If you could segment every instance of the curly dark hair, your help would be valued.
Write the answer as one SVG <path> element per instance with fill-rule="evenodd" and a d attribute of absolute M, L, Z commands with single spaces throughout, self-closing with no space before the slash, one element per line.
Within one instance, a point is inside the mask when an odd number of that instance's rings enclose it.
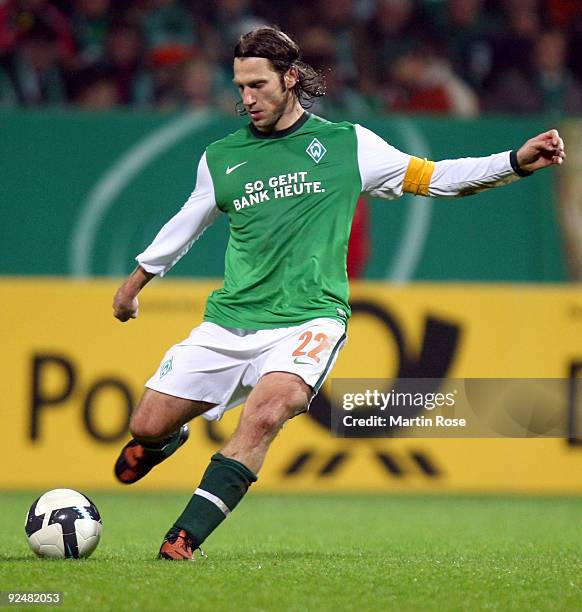
<path fill-rule="evenodd" d="M 255 57 L 268 59 L 280 77 L 281 84 L 284 88 L 284 76 L 291 67 L 296 68 L 299 76 L 298 80 L 292 91 L 303 108 L 308 108 L 312 106 L 315 98 L 324 96 L 326 92 L 326 82 L 325 75 L 301 61 L 301 53 L 299 45 L 288 35 L 275 26 L 263 26 L 255 29 L 241 36 L 234 49 L 234 58 Z M 242 116 L 247 113 L 240 101 L 237 105 L 237 110 Z"/>

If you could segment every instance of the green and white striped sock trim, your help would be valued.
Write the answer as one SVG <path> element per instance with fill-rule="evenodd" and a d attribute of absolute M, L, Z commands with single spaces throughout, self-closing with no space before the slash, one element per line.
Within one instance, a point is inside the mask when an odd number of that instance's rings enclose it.
<path fill-rule="evenodd" d="M 201 488 L 197 488 L 193 494 L 204 498 L 212 503 L 221 510 L 225 517 L 230 513 L 230 510 L 226 504 L 217 496 Z"/>

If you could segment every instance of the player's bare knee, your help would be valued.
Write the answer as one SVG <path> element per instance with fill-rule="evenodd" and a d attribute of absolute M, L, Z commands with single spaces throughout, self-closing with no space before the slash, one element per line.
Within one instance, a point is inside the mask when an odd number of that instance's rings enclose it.
<path fill-rule="evenodd" d="M 283 422 L 301 412 L 305 411 L 309 403 L 309 399 L 310 395 L 306 394 L 305 390 L 299 385 L 295 385 L 287 390 L 285 394 L 278 400 L 277 412 L 283 417 Z"/>
<path fill-rule="evenodd" d="M 267 397 L 256 403 L 248 417 L 249 423 L 254 431 L 260 436 L 272 434 L 276 434 L 286 421 L 296 413 L 296 406 L 302 402 L 299 394 L 296 398 L 287 394 L 283 397 Z"/>
<path fill-rule="evenodd" d="M 287 407 L 288 419 L 304 411 L 308 408 L 309 403 L 312 393 L 306 386 L 297 386 L 287 398 Z"/>
<path fill-rule="evenodd" d="M 273 380 L 277 377 L 276 383 L 277 387 L 270 393 L 262 400 L 270 405 L 272 404 L 278 406 L 278 410 L 289 418 L 305 410 L 309 403 L 312 393 L 310 387 L 298 376 L 292 374 L 275 372 L 275 373 L 265 375 L 265 379 L 268 384 L 272 384 Z"/>

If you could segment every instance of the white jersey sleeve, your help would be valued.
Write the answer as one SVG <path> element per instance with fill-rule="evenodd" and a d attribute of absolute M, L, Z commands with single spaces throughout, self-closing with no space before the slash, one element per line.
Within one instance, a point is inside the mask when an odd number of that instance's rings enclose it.
<path fill-rule="evenodd" d="M 220 212 L 216 204 L 214 187 L 206 159 L 205 152 L 199 162 L 195 189 L 178 213 L 171 218 L 161 229 L 147 249 L 137 256 L 136 260 L 147 272 L 164 276 L 188 251 L 192 245 L 213 222 L 218 216 Z"/>
<path fill-rule="evenodd" d="M 373 132 L 356 123 L 357 149 L 358 162 L 362 184 L 362 192 L 378 198 L 393 199 L 399 197 L 405 192 L 426 196 L 461 196 L 470 195 L 486 189 L 509 183 L 519 179 L 511 164 L 509 151 L 479 158 L 464 158 L 434 162 L 417 158 L 399 151 Z"/>

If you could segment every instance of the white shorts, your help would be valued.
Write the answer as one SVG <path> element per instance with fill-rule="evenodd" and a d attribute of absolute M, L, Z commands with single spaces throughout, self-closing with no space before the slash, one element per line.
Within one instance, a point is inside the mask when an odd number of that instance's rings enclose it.
<path fill-rule="evenodd" d="M 188 338 L 172 347 L 165 355 L 157 371 L 146 383 L 146 387 L 173 396 L 217 404 L 203 415 L 207 420 L 219 420 L 224 412 L 244 402 L 261 377 L 267 373 L 277 371 L 289 372 L 298 375 L 312 388 L 315 396 L 333 366 L 340 350 L 346 339 L 345 327 L 340 321 L 330 318 L 318 318 L 297 326 L 262 330 L 247 330 L 223 327 L 208 321 L 193 329 Z"/>

